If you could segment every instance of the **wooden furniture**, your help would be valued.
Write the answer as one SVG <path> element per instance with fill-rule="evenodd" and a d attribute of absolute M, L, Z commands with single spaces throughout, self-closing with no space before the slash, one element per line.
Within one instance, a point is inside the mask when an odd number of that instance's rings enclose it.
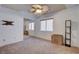
<path fill-rule="evenodd" d="M 63 44 L 63 35 L 57 34 L 53 34 L 51 37 L 51 42 L 56 44 L 61 45 Z"/>
<path fill-rule="evenodd" d="M 24 35 L 28 35 L 29 34 L 28 31 L 24 31 Z"/>
<path fill-rule="evenodd" d="M 71 47 L 71 20 L 66 20 L 65 23 L 65 46 Z"/>

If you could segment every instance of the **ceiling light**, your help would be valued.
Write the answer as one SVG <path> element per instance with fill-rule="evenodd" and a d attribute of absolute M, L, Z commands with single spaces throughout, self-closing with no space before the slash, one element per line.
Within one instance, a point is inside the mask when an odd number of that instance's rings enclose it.
<path fill-rule="evenodd" d="M 36 4 L 38 5 L 32 5 L 31 13 L 32 12 L 36 14 L 40 14 L 44 13 L 48 11 L 48 6 L 42 5 Z"/>
<path fill-rule="evenodd" d="M 42 13 L 42 10 L 38 9 L 37 9 L 35 13 Z"/>

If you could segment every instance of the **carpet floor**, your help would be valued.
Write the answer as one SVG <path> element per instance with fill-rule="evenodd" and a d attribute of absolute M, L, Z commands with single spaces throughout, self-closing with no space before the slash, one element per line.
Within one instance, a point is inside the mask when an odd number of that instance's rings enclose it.
<path fill-rule="evenodd" d="M 69 47 L 71 48 L 67 47 L 53 44 L 49 41 L 44 40 L 32 37 L 26 36 L 24 36 L 24 40 L 20 42 L 8 45 L 1 47 L 0 48 L 0 53 L 3 54 L 69 54 L 73 53 L 71 54 L 78 53 L 79 53 L 79 48 L 75 48 Z"/>

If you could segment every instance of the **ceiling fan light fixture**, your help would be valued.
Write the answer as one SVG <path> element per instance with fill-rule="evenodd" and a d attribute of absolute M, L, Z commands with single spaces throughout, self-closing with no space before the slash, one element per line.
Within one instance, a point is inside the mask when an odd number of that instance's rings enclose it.
<path fill-rule="evenodd" d="M 48 6 L 43 6 L 43 12 L 47 12 L 48 10 Z"/>
<path fill-rule="evenodd" d="M 42 10 L 38 9 L 37 9 L 35 13 L 42 13 Z"/>
<path fill-rule="evenodd" d="M 44 13 L 48 11 L 48 6 L 41 5 L 37 4 L 38 5 L 34 4 L 36 5 L 32 5 L 32 7 L 31 11 L 36 14 L 40 14 Z"/>
<path fill-rule="evenodd" d="M 42 6 L 38 4 L 34 4 L 36 5 L 32 5 L 32 8 L 37 9 L 42 9 Z"/>

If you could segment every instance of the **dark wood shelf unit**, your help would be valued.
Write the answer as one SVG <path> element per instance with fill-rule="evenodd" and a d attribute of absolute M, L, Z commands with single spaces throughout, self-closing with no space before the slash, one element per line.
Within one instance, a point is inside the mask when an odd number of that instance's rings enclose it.
<path fill-rule="evenodd" d="M 71 47 L 71 20 L 65 20 L 65 46 Z M 69 29 L 69 32 L 67 32 L 67 29 Z M 67 35 L 69 35 L 69 38 L 67 38 Z M 69 24 L 69 25 L 68 26 L 68 24 Z M 69 42 L 69 43 L 68 44 L 68 42 Z"/>

